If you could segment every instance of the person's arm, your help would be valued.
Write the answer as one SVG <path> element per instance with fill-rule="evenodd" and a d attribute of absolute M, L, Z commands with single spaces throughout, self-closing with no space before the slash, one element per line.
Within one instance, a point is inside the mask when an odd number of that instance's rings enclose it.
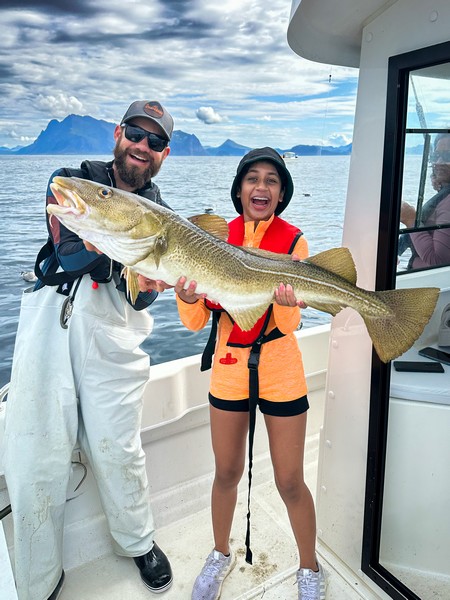
<path fill-rule="evenodd" d="M 450 264 L 450 227 L 435 230 L 410 233 L 410 237 L 415 250 L 424 264 L 431 266 L 446 264 Z M 446 198 L 442 199 L 437 205 L 433 219 L 434 224 L 450 224 L 450 193 Z"/>
<path fill-rule="evenodd" d="M 416 213 L 416 209 L 408 203 L 403 201 L 401 205 L 400 222 L 406 226 L 407 228 L 411 228 L 415 226 Z"/>
<path fill-rule="evenodd" d="M 92 279 L 99 283 L 109 281 L 112 274 L 113 262 L 108 256 L 102 253 L 87 241 L 83 241 L 80 237 L 65 227 L 58 219 L 47 214 L 47 225 L 49 233 L 54 245 L 56 259 L 59 266 L 70 275 L 80 276 L 89 273 Z M 125 280 L 121 278 L 119 283 L 116 287 L 120 291 L 126 294 L 127 300 L 134 309 L 139 311 L 148 307 L 158 297 L 158 291 L 162 291 L 162 287 L 157 285 L 151 286 L 150 281 L 140 276 L 140 293 L 133 305 L 126 292 Z M 49 185 L 47 191 L 47 204 L 58 204 Z M 65 170 L 61 169 L 52 174 L 49 184 L 55 175 L 65 175 Z"/>
<path fill-rule="evenodd" d="M 108 277 L 111 269 L 111 261 L 106 255 L 98 253 L 94 251 L 87 250 L 81 238 L 66 228 L 58 219 L 47 214 L 47 228 L 55 249 L 55 256 L 60 267 L 66 272 L 72 275 L 80 276 L 86 273 L 90 273 L 96 280 L 100 281 Z M 57 202 L 48 184 L 46 205 L 51 204 L 57 204 Z M 64 175 L 64 170 L 60 169 L 50 176 L 49 185 L 55 175 Z"/>
<path fill-rule="evenodd" d="M 211 312 L 206 306 L 204 300 L 204 295 L 200 295 L 196 294 L 196 282 L 191 281 L 185 291 L 184 287 L 186 282 L 186 277 L 181 277 L 175 286 L 176 299 L 179 315 L 182 322 L 185 327 L 193 331 L 198 331 L 205 327 L 208 321 Z"/>

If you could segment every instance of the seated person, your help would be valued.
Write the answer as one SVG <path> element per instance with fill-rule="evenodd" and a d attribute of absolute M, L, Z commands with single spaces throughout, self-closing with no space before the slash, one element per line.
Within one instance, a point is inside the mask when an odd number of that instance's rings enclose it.
<path fill-rule="evenodd" d="M 431 156 L 432 168 L 431 182 L 437 193 L 423 205 L 421 213 L 419 226 L 424 227 L 438 225 L 450 224 L 450 134 L 437 134 L 434 143 L 434 150 Z M 407 266 L 407 270 L 417 269 L 446 264 L 450 264 L 450 227 L 420 231 L 401 236 L 399 251 L 400 255 L 409 245 L 412 251 L 412 255 Z M 416 226 L 416 209 L 404 201 L 401 207 L 400 220 L 408 229 Z"/>

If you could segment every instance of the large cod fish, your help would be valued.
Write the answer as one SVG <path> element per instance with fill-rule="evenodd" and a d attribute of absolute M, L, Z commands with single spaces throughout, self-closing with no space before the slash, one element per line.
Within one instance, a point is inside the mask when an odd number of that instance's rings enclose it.
<path fill-rule="evenodd" d="M 282 283 L 291 285 L 297 298 L 314 308 L 335 315 L 344 307 L 351 307 L 362 316 L 379 358 L 386 363 L 410 348 L 419 336 L 432 315 L 438 298 L 439 288 L 427 288 L 380 291 L 369 291 L 356 286 L 356 270 L 350 252 L 345 248 L 335 248 L 301 261 L 294 261 L 291 257 L 260 250 L 232 246 L 221 239 L 204 230 L 202 221 L 225 222 L 215 215 L 204 215 L 197 220 L 198 225 L 167 209 L 135 194 L 74 177 L 54 177 L 51 188 L 58 203 L 47 205 L 47 212 L 57 217 L 65 227 L 91 243 L 108 256 L 124 265 L 128 289 L 133 302 L 138 293 L 137 273 L 152 279 L 160 279 L 173 286 L 182 275 L 197 282 L 197 292 L 206 294 L 210 300 L 221 304 L 243 330 L 249 330 L 274 300 L 274 290 Z"/>

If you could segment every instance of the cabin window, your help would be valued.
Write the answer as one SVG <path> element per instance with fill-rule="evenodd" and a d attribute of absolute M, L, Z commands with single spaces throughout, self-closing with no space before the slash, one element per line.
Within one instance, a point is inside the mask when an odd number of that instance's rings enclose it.
<path fill-rule="evenodd" d="M 450 473 L 447 465 L 450 452 L 450 366 L 444 364 L 444 373 L 403 373 L 395 370 L 393 364 L 384 365 L 374 353 L 373 358 L 362 570 L 394 599 L 450 598 Z M 381 289 L 408 287 L 439 287 L 441 291 L 435 313 L 416 344 L 398 360 L 425 360 L 418 351 L 427 345 L 450 353 L 450 109 L 450 42 L 390 58 L 389 62 L 384 155 L 376 288 Z"/>
<path fill-rule="evenodd" d="M 450 111 L 446 110 L 447 115 L 443 116 L 442 106 L 447 105 L 450 98 L 450 65 L 446 63 L 442 65 L 413 70 L 409 73 L 406 112 L 406 122 L 398 247 L 398 272 L 432 268 L 437 266 L 450 264 Z"/>

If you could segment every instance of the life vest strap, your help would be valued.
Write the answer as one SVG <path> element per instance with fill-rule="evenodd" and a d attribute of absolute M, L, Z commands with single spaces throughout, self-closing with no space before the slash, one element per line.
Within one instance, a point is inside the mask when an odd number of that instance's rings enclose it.
<path fill-rule="evenodd" d="M 249 378 L 249 438 L 248 461 L 248 481 L 247 518 L 247 527 L 245 541 L 246 551 L 246 555 L 245 559 L 248 564 L 252 564 L 252 552 L 250 546 L 250 529 L 251 511 L 250 507 L 252 478 L 253 452 L 254 436 L 256 424 L 256 409 L 259 397 L 259 382 L 258 371 L 261 347 L 261 340 L 258 340 L 252 347 L 248 360 Z"/>
<path fill-rule="evenodd" d="M 249 371 L 249 438 L 248 461 L 248 488 L 247 511 L 247 528 L 245 541 L 246 549 L 246 562 L 252 565 L 252 552 L 250 546 L 250 524 L 251 512 L 250 508 L 252 475 L 254 434 L 256 425 L 256 410 L 259 400 L 259 376 L 258 369 L 259 365 L 261 348 L 263 344 L 284 336 L 279 329 L 275 327 L 269 334 L 261 336 L 258 339 L 252 346 L 247 364 Z"/>
<path fill-rule="evenodd" d="M 200 370 L 203 371 L 210 369 L 212 364 L 212 358 L 214 354 L 217 334 L 218 323 L 221 313 L 218 311 L 212 311 L 212 321 L 210 333 L 207 343 L 203 351 L 201 361 L 201 365 Z"/>

